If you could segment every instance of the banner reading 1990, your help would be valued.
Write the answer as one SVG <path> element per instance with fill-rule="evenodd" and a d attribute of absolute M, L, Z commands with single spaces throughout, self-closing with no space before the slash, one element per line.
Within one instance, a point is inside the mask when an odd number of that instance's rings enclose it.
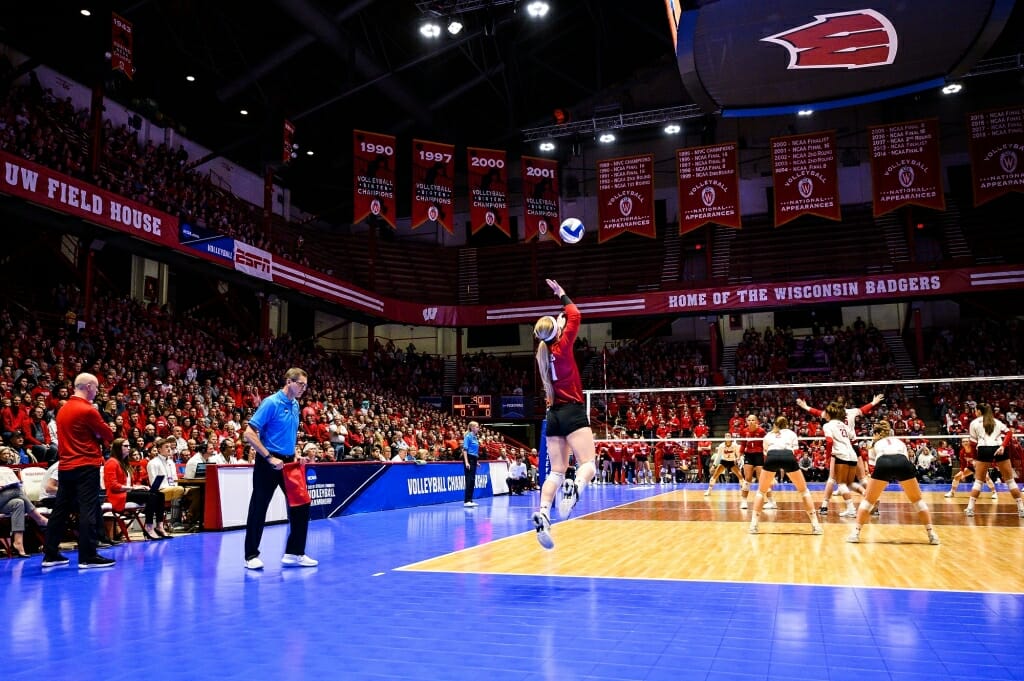
<path fill-rule="evenodd" d="M 484 227 L 496 227 L 510 237 L 508 201 L 508 179 L 506 155 L 505 151 L 477 148 L 470 147 L 468 151 L 468 173 L 471 230 L 474 234 Z"/>
<path fill-rule="evenodd" d="M 557 160 L 524 156 L 521 160 L 523 205 L 525 217 L 524 224 L 524 240 L 528 241 L 539 235 L 543 238 L 546 235 L 558 243 L 559 205 L 558 165 Z"/>
<path fill-rule="evenodd" d="M 354 223 L 359 223 L 367 219 L 371 215 L 382 220 L 394 230 L 396 213 L 395 190 L 395 138 L 391 136 L 355 130 L 353 134 L 354 190 Z"/>
<path fill-rule="evenodd" d="M 453 214 L 454 146 L 452 145 L 416 139 L 413 142 L 412 167 L 412 213 L 411 228 L 416 229 L 424 225 L 433 226 L 439 225 L 451 234 L 454 234 Z"/>

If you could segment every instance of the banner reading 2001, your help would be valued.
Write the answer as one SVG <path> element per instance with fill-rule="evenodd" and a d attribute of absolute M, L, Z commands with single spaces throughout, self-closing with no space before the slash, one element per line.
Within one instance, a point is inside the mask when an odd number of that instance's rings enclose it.
<path fill-rule="evenodd" d="M 416 229 L 424 225 L 439 225 L 451 234 L 454 234 L 453 212 L 454 145 L 446 144 L 415 139 L 413 143 L 412 166 L 412 229 Z"/>
<path fill-rule="evenodd" d="M 510 237 L 508 201 L 508 181 L 506 151 L 477 148 L 468 148 L 468 178 L 470 198 L 470 220 L 474 234 L 484 227 L 496 227 Z"/>
<path fill-rule="evenodd" d="M 356 130 L 353 133 L 354 189 L 354 223 L 364 222 L 371 215 L 382 220 L 394 230 L 396 207 L 395 198 L 395 137 Z"/>
<path fill-rule="evenodd" d="M 556 241 L 560 241 L 558 236 L 559 212 L 558 164 L 556 160 L 525 156 L 521 158 L 522 180 L 522 193 L 525 218 L 524 223 L 524 240 L 529 241 L 535 237 L 548 235 Z"/>

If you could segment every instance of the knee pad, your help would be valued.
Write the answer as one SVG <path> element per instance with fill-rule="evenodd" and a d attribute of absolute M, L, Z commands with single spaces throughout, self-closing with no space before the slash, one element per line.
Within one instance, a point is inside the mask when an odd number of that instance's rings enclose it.
<path fill-rule="evenodd" d="M 836 482 L 834 478 L 829 477 L 826 482 L 827 487 L 828 486 L 833 486 L 833 488 L 836 484 Z"/>
<path fill-rule="evenodd" d="M 872 504 L 865 499 L 862 499 L 858 507 L 858 511 L 870 512 Z"/>
<path fill-rule="evenodd" d="M 757 491 L 755 495 L 755 499 L 762 499 L 763 501 L 764 496 L 761 491 Z"/>
<path fill-rule="evenodd" d="M 749 490 L 749 483 L 745 480 L 741 480 L 741 491 L 745 492 Z"/>
<path fill-rule="evenodd" d="M 1007 483 L 1007 488 L 1011 491 L 1020 489 L 1015 479 L 1011 478 Z"/>
<path fill-rule="evenodd" d="M 978 492 L 980 493 L 983 487 L 983 483 L 980 481 L 976 479 L 974 483 L 972 485 L 972 492 Z"/>
<path fill-rule="evenodd" d="M 564 483 L 565 477 L 565 473 L 551 472 L 548 476 L 549 478 L 556 479 L 558 483 L 559 487 Z"/>
<path fill-rule="evenodd" d="M 806 488 L 802 494 L 803 499 L 804 498 L 811 498 L 812 495 L 810 490 Z"/>
<path fill-rule="evenodd" d="M 839 484 L 838 486 L 838 490 L 844 497 L 850 493 L 850 491 L 847 485 L 845 484 Z"/>
<path fill-rule="evenodd" d="M 923 512 L 928 512 L 929 508 L 926 502 L 922 499 L 916 503 L 917 510 Z"/>

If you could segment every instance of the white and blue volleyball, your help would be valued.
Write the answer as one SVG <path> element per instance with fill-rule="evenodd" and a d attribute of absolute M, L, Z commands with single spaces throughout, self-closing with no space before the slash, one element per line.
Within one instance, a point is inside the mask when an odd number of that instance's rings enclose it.
<path fill-rule="evenodd" d="M 571 217 L 566 219 L 561 223 L 559 231 L 559 236 L 562 242 L 566 244 L 576 244 L 583 238 L 585 231 L 585 227 L 582 221 L 577 218 Z"/>

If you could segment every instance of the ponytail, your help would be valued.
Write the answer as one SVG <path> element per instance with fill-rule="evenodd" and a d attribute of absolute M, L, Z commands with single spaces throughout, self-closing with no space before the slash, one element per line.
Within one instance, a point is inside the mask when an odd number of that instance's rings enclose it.
<path fill-rule="evenodd" d="M 543 341 L 539 343 L 536 356 L 540 377 L 543 384 L 545 396 L 548 405 L 553 404 L 554 398 L 554 389 L 551 377 L 551 356 L 547 343 Z"/>
<path fill-rule="evenodd" d="M 978 410 L 982 413 L 983 421 L 983 426 L 986 434 L 991 435 L 995 427 L 995 420 L 992 407 L 988 404 L 978 404 Z"/>

